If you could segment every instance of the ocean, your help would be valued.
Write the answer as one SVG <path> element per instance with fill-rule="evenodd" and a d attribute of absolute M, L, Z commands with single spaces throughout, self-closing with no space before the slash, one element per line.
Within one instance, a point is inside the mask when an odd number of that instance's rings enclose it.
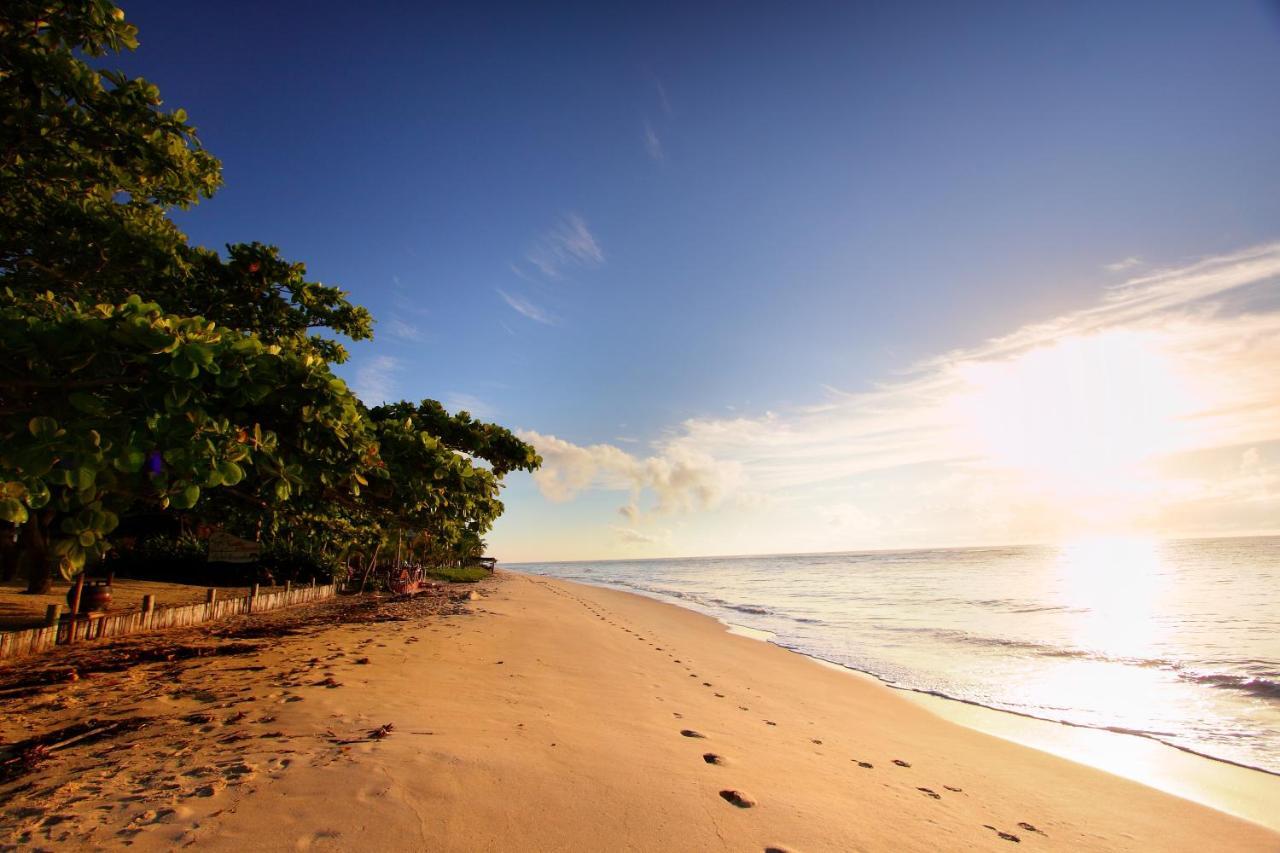
<path fill-rule="evenodd" d="M 1048 720 L 1147 737 L 1206 756 L 1280 774 L 1280 536 L 1205 540 L 1101 539 L 1056 546 L 1027 546 L 511 565 L 516 570 L 631 591 L 676 604 L 767 635 L 779 646 L 873 675 L 889 685 Z"/>

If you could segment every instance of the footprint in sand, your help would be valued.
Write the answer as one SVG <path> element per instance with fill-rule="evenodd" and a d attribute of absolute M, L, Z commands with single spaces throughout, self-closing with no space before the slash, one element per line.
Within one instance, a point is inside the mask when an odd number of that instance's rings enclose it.
<path fill-rule="evenodd" d="M 743 791 L 732 789 L 719 791 L 720 796 L 729 803 L 739 808 L 750 808 L 755 806 L 757 802 L 752 796 Z"/>
<path fill-rule="evenodd" d="M 680 732 L 682 736 L 690 738 L 701 738 L 705 739 L 706 736 L 701 733 L 691 729 L 685 729 Z"/>
<path fill-rule="evenodd" d="M 769 720 L 764 720 L 765 724 L 769 726 L 777 726 L 777 723 L 773 721 Z"/>
<path fill-rule="evenodd" d="M 850 759 L 856 762 L 859 767 L 866 769 L 873 769 L 873 764 L 869 762 L 861 761 L 854 759 Z"/>
<path fill-rule="evenodd" d="M 1015 843 L 1020 843 L 1020 839 L 1017 835 L 1001 831 L 993 826 L 984 824 L 983 827 L 989 829 L 996 833 L 999 838 Z"/>
<path fill-rule="evenodd" d="M 705 763 L 724 766 L 725 762 L 724 758 L 717 754 L 708 752 L 702 756 Z"/>
<path fill-rule="evenodd" d="M 811 739 L 811 743 L 815 744 L 816 745 L 822 745 L 823 741 L 819 739 Z"/>

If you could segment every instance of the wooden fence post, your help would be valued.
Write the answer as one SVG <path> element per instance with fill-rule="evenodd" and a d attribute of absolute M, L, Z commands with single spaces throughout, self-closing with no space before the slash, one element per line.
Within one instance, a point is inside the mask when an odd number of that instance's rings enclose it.
<path fill-rule="evenodd" d="M 82 571 L 77 579 L 73 594 L 71 605 L 71 617 L 69 622 L 69 626 L 67 642 L 70 644 L 74 642 L 76 621 L 79 612 L 85 577 Z"/>
<path fill-rule="evenodd" d="M 248 598 L 248 612 L 252 614 L 254 607 L 254 603 L 259 594 L 259 584 L 255 583 L 251 588 Z"/>
<path fill-rule="evenodd" d="M 142 603 L 142 611 L 145 615 L 154 612 L 155 598 L 154 594 L 147 594 L 143 596 Z"/>
<path fill-rule="evenodd" d="M 285 592 L 287 593 L 291 592 L 292 588 L 292 580 L 286 580 L 285 588 Z"/>
<path fill-rule="evenodd" d="M 54 626 L 58 623 L 63 605 L 59 604 L 51 604 L 47 606 L 45 620 L 46 626 Z"/>
<path fill-rule="evenodd" d="M 206 595 L 206 603 L 210 605 L 216 603 L 217 597 L 217 588 L 208 588 Z"/>

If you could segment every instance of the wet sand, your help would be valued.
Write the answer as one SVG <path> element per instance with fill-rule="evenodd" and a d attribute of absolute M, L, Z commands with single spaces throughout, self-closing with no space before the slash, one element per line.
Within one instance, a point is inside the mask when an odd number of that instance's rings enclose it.
<path fill-rule="evenodd" d="M 26 768 L 9 764 L 0 789 L 0 842 L 32 847 L 169 849 L 606 850 L 1277 850 L 1280 834 L 1135 783 L 948 722 L 890 690 L 755 640 L 732 635 L 710 618 L 625 593 L 514 574 L 480 585 L 478 598 L 314 607 L 314 620 L 271 614 L 221 629 L 179 632 L 126 649 L 153 649 L 117 669 L 95 672 L 88 656 L 73 675 L 75 651 L 41 660 L 49 687 L 27 687 L 12 668 L 0 672 L 4 738 L 8 744 L 94 719 L 99 731 L 67 730 Z M 191 648 L 221 649 L 225 653 L 193 657 Z"/>

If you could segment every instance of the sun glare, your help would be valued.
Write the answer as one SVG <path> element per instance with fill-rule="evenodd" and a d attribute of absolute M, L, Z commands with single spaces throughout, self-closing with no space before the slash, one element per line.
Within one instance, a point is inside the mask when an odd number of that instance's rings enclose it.
<path fill-rule="evenodd" d="M 1141 465 L 1156 455 L 1174 450 L 1181 443 L 1185 416 L 1192 409 L 1191 396 L 1175 365 L 1155 335 L 1126 330 L 1067 338 L 1007 361 L 967 364 L 956 368 L 967 389 L 955 400 L 957 420 L 978 453 L 996 465 L 1021 471 L 1049 490 L 1086 495 L 1122 489 L 1134 482 Z"/>

